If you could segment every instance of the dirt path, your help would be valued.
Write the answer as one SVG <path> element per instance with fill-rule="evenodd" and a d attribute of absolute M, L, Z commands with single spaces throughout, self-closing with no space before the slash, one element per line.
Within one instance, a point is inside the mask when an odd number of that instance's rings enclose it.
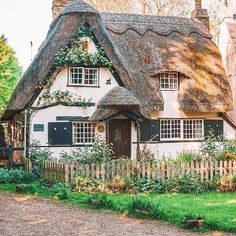
<path fill-rule="evenodd" d="M 37 235 L 47 236 L 51 235 L 60 236 L 70 235 L 89 236 L 111 236 L 121 235 L 138 236 L 150 235 L 161 236 L 192 236 L 197 234 L 184 231 L 171 225 L 154 221 L 142 221 L 136 220 L 106 212 L 97 212 L 90 210 L 69 207 L 61 204 L 54 203 L 49 200 L 45 200 L 37 199 L 33 197 L 17 195 L 0 192 L 0 236 L 33 236 Z M 223 234 L 214 234 L 218 236 Z"/>

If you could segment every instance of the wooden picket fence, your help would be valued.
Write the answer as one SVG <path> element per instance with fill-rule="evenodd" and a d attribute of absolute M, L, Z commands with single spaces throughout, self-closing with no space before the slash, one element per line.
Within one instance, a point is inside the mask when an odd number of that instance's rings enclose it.
<path fill-rule="evenodd" d="M 213 180 L 215 176 L 236 175 L 236 161 L 208 161 L 185 163 L 175 163 L 166 161 L 160 162 L 139 162 L 135 161 L 121 160 L 113 161 L 109 163 L 97 164 L 86 164 L 86 165 L 76 162 L 66 163 L 62 161 L 48 160 L 43 162 L 41 173 L 41 177 L 47 180 L 52 183 L 58 181 L 67 183 L 71 184 L 76 176 L 81 176 L 93 178 L 103 180 L 111 179 L 116 176 L 142 178 L 146 177 L 152 179 L 156 179 L 165 180 L 172 177 L 183 174 L 189 173 L 193 174 L 197 174 L 201 177 L 201 181 L 206 181 Z M 32 166 L 31 161 L 30 163 L 29 159 L 26 163 L 26 168 L 30 173 Z"/>

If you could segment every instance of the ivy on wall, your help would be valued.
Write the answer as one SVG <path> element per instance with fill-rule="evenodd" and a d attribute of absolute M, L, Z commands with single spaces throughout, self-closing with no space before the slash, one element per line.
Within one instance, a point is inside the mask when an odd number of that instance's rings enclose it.
<path fill-rule="evenodd" d="M 43 94 L 39 97 L 36 107 L 33 109 L 42 109 L 54 106 L 61 104 L 61 105 L 70 106 L 76 106 L 84 108 L 87 108 L 95 105 L 92 101 L 91 99 L 86 99 L 81 97 L 66 90 L 67 91 L 63 91 L 57 90 L 51 93 L 50 92 L 49 90 L 45 90 Z"/>
<path fill-rule="evenodd" d="M 54 59 L 54 63 L 53 66 L 57 69 L 67 66 L 75 65 L 96 66 L 104 66 L 110 69 L 113 74 L 113 66 L 111 61 L 106 56 L 103 48 L 99 46 L 97 46 L 97 52 L 95 53 L 90 53 L 83 49 L 83 40 L 81 40 L 85 37 L 88 37 L 92 39 L 94 38 L 93 34 L 93 30 L 91 27 L 87 27 L 83 25 L 81 25 L 77 32 L 75 34 L 71 39 L 68 45 L 61 49 L 59 51 L 56 55 Z"/>

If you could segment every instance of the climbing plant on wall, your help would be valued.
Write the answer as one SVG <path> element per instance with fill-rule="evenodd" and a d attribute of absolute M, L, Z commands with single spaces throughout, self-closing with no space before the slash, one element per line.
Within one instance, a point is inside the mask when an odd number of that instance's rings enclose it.
<path fill-rule="evenodd" d="M 42 94 L 38 99 L 37 106 L 36 105 L 35 109 L 41 109 L 57 105 L 62 104 L 60 105 L 71 106 L 78 106 L 84 108 L 90 107 L 95 105 L 92 101 L 91 99 L 86 99 L 81 97 L 66 90 L 67 91 L 63 91 L 57 90 L 51 93 L 49 90 L 45 90 Z"/>
<path fill-rule="evenodd" d="M 85 50 L 84 51 L 83 44 L 83 39 L 84 37 L 88 37 L 92 39 L 94 39 L 92 27 L 81 25 L 77 32 L 75 34 L 71 39 L 68 45 L 63 48 L 61 48 L 54 58 L 54 62 L 53 66 L 57 69 L 66 66 L 76 65 L 95 66 L 103 66 L 108 67 L 113 73 L 113 66 L 111 61 L 106 56 L 103 48 L 97 45 L 97 49 L 96 53 L 92 53 Z"/>

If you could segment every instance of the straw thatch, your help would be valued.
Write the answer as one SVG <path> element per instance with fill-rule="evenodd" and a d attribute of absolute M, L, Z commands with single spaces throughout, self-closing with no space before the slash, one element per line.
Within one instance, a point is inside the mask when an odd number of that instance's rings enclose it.
<path fill-rule="evenodd" d="M 106 94 L 105 95 L 98 103 L 97 105 L 98 107 L 113 106 L 139 106 L 140 104 L 140 103 L 134 95 L 125 88 L 123 87 L 115 87 Z"/>
<path fill-rule="evenodd" d="M 95 10 L 80 0 L 76 3 L 66 8 L 53 22 L 47 37 L 40 49 L 38 54 L 22 78 L 13 94 L 3 118 L 6 120 L 11 118 L 15 111 L 22 110 L 36 98 L 40 91 L 36 89 L 39 82 L 45 80 L 52 67 L 54 56 L 60 48 L 66 45 L 82 23 L 86 22 L 93 27 L 95 37 L 99 44 L 103 47 L 108 58 L 112 61 L 115 68 L 122 83 L 120 84 L 126 88 L 137 98 L 140 103 L 140 111 L 145 117 L 149 117 L 151 111 L 155 110 L 158 111 L 164 109 L 163 97 L 159 88 L 159 83 L 156 75 L 163 71 L 177 71 L 188 77 L 180 82 L 180 89 L 178 97 L 179 105 L 180 110 L 188 112 L 225 112 L 232 109 L 232 96 L 228 80 L 225 74 L 221 61 L 221 57 L 216 45 L 212 42 L 210 34 L 204 26 L 195 19 L 190 19 L 174 17 L 167 17 L 147 16 L 124 14 L 100 14 Z"/>

